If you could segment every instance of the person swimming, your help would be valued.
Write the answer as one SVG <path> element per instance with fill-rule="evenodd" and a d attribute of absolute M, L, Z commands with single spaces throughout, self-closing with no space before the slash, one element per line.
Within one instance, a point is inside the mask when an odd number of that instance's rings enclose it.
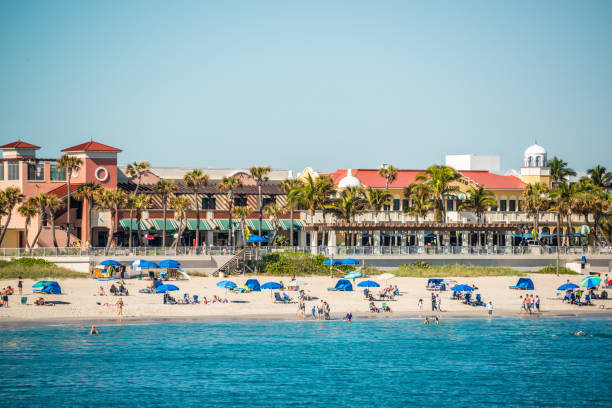
<path fill-rule="evenodd" d="M 98 335 L 99 333 L 97 329 L 94 325 L 91 326 L 90 335 Z"/>
<path fill-rule="evenodd" d="M 424 321 L 425 326 L 426 325 L 429 325 L 430 324 L 429 319 L 427 316 Z"/>
<path fill-rule="evenodd" d="M 437 315 L 435 318 L 435 324 L 438 325 L 439 323 L 439 319 Z"/>

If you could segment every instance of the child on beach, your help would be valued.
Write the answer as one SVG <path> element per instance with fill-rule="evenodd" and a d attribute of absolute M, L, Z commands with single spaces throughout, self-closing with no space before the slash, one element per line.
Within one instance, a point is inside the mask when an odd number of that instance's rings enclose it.
<path fill-rule="evenodd" d="M 492 317 L 493 309 L 492 301 L 489 301 L 487 305 L 487 309 L 489 318 L 491 318 Z"/>
<path fill-rule="evenodd" d="M 313 319 L 316 319 L 316 308 L 314 304 L 312 307 L 312 310 L 311 311 Z"/>
<path fill-rule="evenodd" d="M 421 299 L 419 299 L 418 304 L 418 310 L 421 311 L 423 310 L 423 300 Z"/>

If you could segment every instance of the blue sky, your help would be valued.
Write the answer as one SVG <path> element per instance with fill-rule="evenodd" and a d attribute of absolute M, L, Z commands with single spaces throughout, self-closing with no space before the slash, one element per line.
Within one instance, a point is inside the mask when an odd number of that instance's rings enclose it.
<path fill-rule="evenodd" d="M 612 167 L 612 1 L 361 1 L 116 1 L 0 1 L 0 133 L 2 143 L 20 138 L 44 147 L 39 156 L 55 157 L 61 148 L 92 139 L 124 149 L 119 161 L 149 160 L 154 166 L 237 167 L 263 163 L 278 168 L 331 170 L 344 167 L 365 168 L 388 162 L 402 168 L 420 168 L 443 161 L 444 154 L 501 154 L 503 168 L 519 168 L 523 150 L 536 140 L 579 171 L 598 163 Z"/>

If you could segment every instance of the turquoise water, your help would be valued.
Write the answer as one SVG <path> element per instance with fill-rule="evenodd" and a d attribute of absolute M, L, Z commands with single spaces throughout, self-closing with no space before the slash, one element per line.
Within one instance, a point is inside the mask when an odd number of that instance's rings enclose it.
<path fill-rule="evenodd" d="M 18 327 L 0 327 L 0 400 L 10 407 L 41 405 L 48 407 L 103 406 L 181 406 L 324 407 L 339 406 L 354 407 L 457 406 L 554 407 L 568 405 L 591 407 L 610 406 L 612 321 L 604 319 L 530 319 L 498 318 L 490 321 L 483 319 L 442 319 L 440 326 L 424 326 L 420 320 L 301 322 L 265 321 L 227 322 L 149 323 L 100 326 L 100 336 L 87 335 L 88 327 L 81 325 Z M 581 330 L 593 336 L 575 337 L 571 332 Z"/>

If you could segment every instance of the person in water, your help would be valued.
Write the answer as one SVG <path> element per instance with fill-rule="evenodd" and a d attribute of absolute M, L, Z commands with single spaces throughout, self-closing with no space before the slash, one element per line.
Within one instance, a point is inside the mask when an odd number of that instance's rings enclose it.
<path fill-rule="evenodd" d="M 437 315 L 435 318 L 435 324 L 438 325 L 439 325 L 439 318 Z"/>
<path fill-rule="evenodd" d="M 424 321 L 425 326 L 426 325 L 429 325 L 430 321 L 429 323 L 429 319 L 427 316 Z"/>
<path fill-rule="evenodd" d="M 93 324 L 90 331 L 90 335 L 95 335 L 99 334 L 99 333 L 97 329 Z"/>

